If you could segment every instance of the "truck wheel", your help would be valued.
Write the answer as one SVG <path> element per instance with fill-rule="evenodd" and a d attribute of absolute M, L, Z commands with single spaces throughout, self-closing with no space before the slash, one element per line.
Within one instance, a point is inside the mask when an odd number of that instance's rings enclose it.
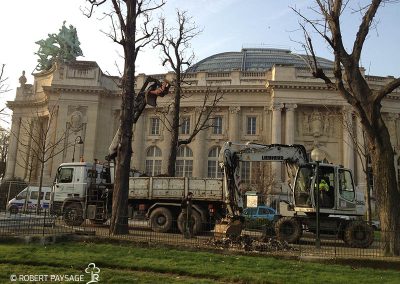
<path fill-rule="evenodd" d="M 83 211 L 81 205 L 76 203 L 68 203 L 64 208 L 63 219 L 66 225 L 73 226 L 79 226 L 84 222 L 83 215 Z"/>
<path fill-rule="evenodd" d="M 288 242 L 289 243 L 294 243 L 298 242 L 302 235 L 302 228 L 300 223 L 297 219 L 290 217 L 282 217 L 276 222 L 275 227 L 275 231 L 276 235 L 279 240 Z"/>
<path fill-rule="evenodd" d="M 171 229 L 173 221 L 171 212 L 168 208 L 162 207 L 158 207 L 160 208 L 157 208 L 153 211 L 152 212 L 150 216 L 150 222 L 152 230 L 158 232 L 167 232 Z"/>
<path fill-rule="evenodd" d="M 9 208 L 9 212 L 12 214 L 17 214 L 19 210 L 17 206 L 14 205 Z"/>
<path fill-rule="evenodd" d="M 367 222 L 359 221 L 354 221 L 349 223 L 345 229 L 343 239 L 346 244 L 352 247 L 359 248 L 367 248 L 373 243 L 374 239 L 374 233 L 373 228 L 366 223 Z"/>
<path fill-rule="evenodd" d="M 202 229 L 202 222 L 201 217 L 199 213 L 195 211 L 193 211 L 192 214 L 191 219 L 192 217 L 193 231 L 193 235 L 197 235 Z M 184 214 L 180 213 L 177 220 L 177 225 L 179 230 L 183 235 L 184 233 L 184 226 L 185 218 Z"/>

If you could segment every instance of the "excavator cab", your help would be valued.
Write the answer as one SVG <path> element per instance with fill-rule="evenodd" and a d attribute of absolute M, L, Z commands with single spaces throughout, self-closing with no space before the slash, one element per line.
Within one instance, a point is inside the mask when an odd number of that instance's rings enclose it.
<path fill-rule="evenodd" d="M 357 208 L 357 204 L 362 205 L 362 198 L 357 198 L 351 170 L 339 166 L 330 164 L 321 164 L 317 167 L 315 163 L 307 163 L 299 167 L 294 184 L 293 189 L 295 212 L 316 213 L 317 195 L 319 199 L 320 212 L 327 215 L 332 214 L 359 215 L 363 215 L 363 208 Z"/>

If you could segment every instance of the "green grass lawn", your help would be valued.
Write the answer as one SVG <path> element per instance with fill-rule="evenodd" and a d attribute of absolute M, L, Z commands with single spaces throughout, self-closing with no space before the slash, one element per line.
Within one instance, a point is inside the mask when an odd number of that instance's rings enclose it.
<path fill-rule="evenodd" d="M 84 273 L 89 263 L 94 263 L 100 268 L 99 277 L 100 283 L 233 283 L 326 283 L 400 283 L 400 272 L 393 270 L 381 270 L 369 268 L 356 268 L 349 266 L 332 264 L 304 262 L 295 260 L 285 260 L 264 256 L 227 255 L 209 252 L 181 250 L 167 248 L 143 247 L 133 244 L 104 244 L 81 242 L 70 242 L 44 246 L 36 244 L 0 244 L 0 283 L 9 283 L 10 275 L 50 275 L 84 275 L 85 282 L 90 280 L 89 275 Z M 13 282 L 17 283 L 28 283 L 26 282 Z"/>

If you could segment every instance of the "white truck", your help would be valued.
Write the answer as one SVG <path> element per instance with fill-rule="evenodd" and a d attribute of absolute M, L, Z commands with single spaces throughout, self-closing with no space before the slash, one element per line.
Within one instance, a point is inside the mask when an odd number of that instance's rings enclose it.
<path fill-rule="evenodd" d="M 129 184 L 129 200 L 128 212 L 130 218 L 149 220 L 152 230 L 159 232 L 169 232 L 176 226 L 181 232 L 183 228 L 183 217 L 181 213 L 181 201 L 188 192 L 193 192 L 193 212 L 192 216 L 194 225 L 193 232 L 197 233 L 205 228 L 204 224 L 209 224 L 225 215 L 225 198 L 222 179 L 166 177 L 131 177 Z M 51 200 L 51 209 L 53 213 L 63 216 L 64 222 L 69 225 L 79 226 L 87 219 L 94 223 L 100 224 L 106 222 L 111 215 L 111 209 L 114 167 L 97 163 L 79 162 L 61 164 L 58 169 L 52 191 Z"/>

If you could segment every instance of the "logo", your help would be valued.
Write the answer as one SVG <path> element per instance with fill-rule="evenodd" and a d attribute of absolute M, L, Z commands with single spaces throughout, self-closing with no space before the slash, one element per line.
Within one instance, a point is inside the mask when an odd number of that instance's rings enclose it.
<path fill-rule="evenodd" d="M 100 268 L 96 267 L 95 263 L 89 263 L 88 267 L 85 269 L 85 273 L 91 274 L 90 275 L 90 281 L 85 284 L 95 283 L 98 283 L 99 281 L 99 276 L 100 278 L 99 272 L 100 274 Z"/>

